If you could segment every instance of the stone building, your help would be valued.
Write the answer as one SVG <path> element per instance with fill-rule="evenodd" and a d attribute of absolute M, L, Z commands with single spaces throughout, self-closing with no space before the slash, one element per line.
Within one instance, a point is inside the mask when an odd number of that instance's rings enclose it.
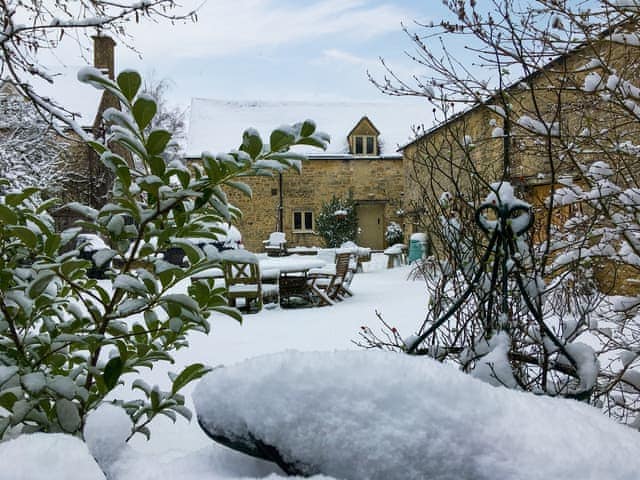
<path fill-rule="evenodd" d="M 305 102 L 235 102 L 201 99 L 193 99 L 191 106 L 191 118 L 188 136 L 189 159 L 195 160 L 202 151 L 228 151 L 239 146 L 244 128 L 253 127 L 265 138 L 279 125 L 296 123 L 309 118 L 314 120 L 319 130 L 330 134 L 331 142 L 327 151 L 301 149 L 308 157 L 300 174 L 292 171 L 270 177 L 257 177 L 245 179 L 253 191 L 252 200 L 231 192 L 231 202 L 242 210 L 243 216 L 238 225 L 243 234 L 244 243 L 249 250 L 262 251 L 262 241 L 275 231 L 284 231 L 290 246 L 323 246 L 323 240 L 315 231 L 315 220 L 324 204 L 333 197 L 346 198 L 351 195 L 357 206 L 360 232 L 356 241 L 360 245 L 376 249 L 385 248 L 384 233 L 387 225 L 393 221 L 402 225 L 405 193 L 402 155 L 396 149 L 412 137 L 412 126 L 424 121 L 424 107 L 389 103 Z"/>
<path fill-rule="evenodd" d="M 44 156 L 49 155 L 56 159 L 44 166 L 51 171 L 43 172 L 33 172 L 33 178 L 49 175 L 45 183 L 35 186 L 46 187 L 44 194 L 57 197 L 64 203 L 76 201 L 98 208 L 106 201 L 112 180 L 110 172 L 103 166 L 95 152 L 71 129 L 59 124 L 56 130 L 40 117 L 31 103 L 13 88 L 9 82 L 0 84 L 0 107 L 4 110 L 3 120 L 0 124 L 0 142 L 8 149 L 16 149 L 7 143 L 13 137 L 23 134 L 34 139 L 35 147 L 26 148 L 13 162 L 3 162 L 3 166 L 9 171 L 0 172 L 4 177 L 18 174 L 35 163 L 34 155 Z M 75 120 L 96 138 L 103 138 L 105 132 L 101 113 L 108 107 L 120 108 L 118 102 L 112 95 L 81 83 L 76 79 L 79 67 L 66 69 L 63 74 L 56 76 L 53 84 L 35 84 L 36 90 L 41 96 L 51 98 L 74 114 Z M 111 80 L 115 78 L 114 40 L 105 36 L 94 36 L 94 66 L 108 75 Z M 76 213 L 60 207 L 52 212 L 60 230 L 69 226 L 78 218 Z M 6 121 L 8 117 L 13 117 L 11 122 Z"/>
<path fill-rule="evenodd" d="M 503 180 L 511 182 L 519 196 L 533 205 L 536 216 L 534 239 L 539 242 L 547 239 L 547 226 L 561 227 L 569 215 L 578 211 L 588 211 L 589 205 L 577 204 L 566 206 L 549 203 L 550 194 L 570 182 L 580 185 L 587 185 L 583 166 L 599 159 L 607 160 L 615 172 L 613 182 L 622 185 L 633 185 L 640 177 L 640 168 L 636 154 L 624 147 L 639 144 L 640 132 L 636 103 L 640 97 L 637 88 L 621 79 L 637 80 L 639 46 L 634 42 L 625 42 L 622 33 L 614 33 L 623 24 L 607 31 L 593 41 L 584 43 L 551 61 L 488 99 L 450 117 L 403 146 L 407 220 L 415 232 L 438 228 L 438 215 L 442 214 L 441 196 L 445 191 L 451 194 L 449 205 L 462 220 L 464 225 L 473 223 L 473 210 L 487 194 L 491 183 Z M 602 283 L 612 285 L 617 282 L 603 277 Z M 606 267 L 601 272 L 616 270 Z M 627 275 L 619 275 L 623 282 Z"/>

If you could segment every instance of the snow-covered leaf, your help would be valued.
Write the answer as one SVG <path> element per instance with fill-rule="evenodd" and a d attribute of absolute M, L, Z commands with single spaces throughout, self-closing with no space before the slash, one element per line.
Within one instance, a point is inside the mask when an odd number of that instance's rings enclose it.
<path fill-rule="evenodd" d="M 63 431 L 73 433 L 77 431 L 81 424 L 81 420 L 77 406 L 74 402 L 66 399 L 59 399 L 56 403 L 56 414 L 60 425 Z"/>

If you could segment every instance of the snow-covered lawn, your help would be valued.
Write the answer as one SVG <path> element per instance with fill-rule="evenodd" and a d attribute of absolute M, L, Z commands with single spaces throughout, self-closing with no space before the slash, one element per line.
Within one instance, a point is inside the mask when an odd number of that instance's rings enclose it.
<path fill-rule="evenodd" d="M 358 348 L 350 341 L 356 339 L 361 325 L 368 325 L 377 328 L 376 311 L 380 312 L 387 321 L 398 326 L 401 331 L 411 331 L 424 316 L 427 302 L 423 281 L 408 281 L 409 267 L 386 270 L 384 255 L 378 255 L 365 268 L 365 272 L 356 275 L 351 286 L 355 296 L 330 307 L 290 309 L 266 308 L 259 313 L 245 315 L 242 324 L 226 316 L 213 321 L 210 335 L 193 334 L 190 340 L 190 348 L 178 351 L 175 356 L 177 365 L 164 365 L 149 372 L 147 383 L 166 383 L 166 372 L 194 362 L 201 362 L 212 366 L 232 364 L 258 355 L 294 349 L 301 351 L 327 351 Z M 150 442 L 140 435 L 131 440 L 133 447 L 141 451 L 173 458 L 192 452 L 204 447 L 211 448 L 213 442 L 202 433 L 195 420 L 189 424 L 179 419 L 175 424 L 160 418 L 151 428 L 152 434 Z M 185 392 L 189 396 L 193 387 Z"/>
<path fill-rule="evenodd" d="M 352 284 L 354 296 L 331 307 L 284 309 L 271 305 L 256 314 L 245 315 L 242 325 L 230 318 L 221 316 L 213 320 L 210 335 L 194 334 L 190 337 L 190 347 L 176 352 L 176 365 L 158 365 L 151 371 L 143 372 L 147 383 L 167 384 L 167 371 L 176 371 L 186 364 L 200 362 L 213 366 L 233 364 L 259 355 L 289 350 L 310 351 L 325 351 L 358 349 L 350 340 L 356 339 L 361 325 L 367 325 L 377 329 L 376 311 L 380 312 L 386 320 L 405 331 L 410 331 L 424 316 L 426 301 L 423 282 L 407 280 L 410 271 L 408 267 L 387 270 L 385 266 L 386 258 L 382 255 L 374 255 L 372 261 L 365 265 L 365 271 L 356 275 Z M 112 474 L 115 480 L 138 480 L 162 478 L 203 480 L 264 477 L 270 474 L 281 474 L 278 467 L 232 451 L 215 443 L 204 434 L 194 418 L 189 424 L 180 417 L 175 424 L 162 416 L 151 425 L 151 440 L 147 441 L 141 434 L 129 441 L 130 446 Z M 194 386 L 190 384 L 185 391 L 189 406 L 193 411 L 193 403 L 190 399 Z M 103 424 L 106 429 L 112 420 L 106 417 Z M 133 395 L 126 390 L 117 393 L 123 396 Z"/>
<path fill-rule="evenodd" d="M 238 419 L 255 419 L 234 433 L 242 435 L 245 428 L 262 438 L 280 438 L 281 447 L 339 478 L 372 478 L 388 480 L 420 477 L 424 467 L 439 479 L 478 478 L 494 480 L 563 478 L 573 480 L 604 478 L 637 480 L 635 464 L 640 471 L 640 448 L 633 432 L 608 420 L 595 410 L 576 402 L 543 398 L 488 385 L 427 359 L 382 352 L 369 357 L 340 354 L 301 356 L 290 351 L 310 352 L 361 350 L 352 343 L 363 324 L 377 330 L 376 311 L 402 332 L 412 332 L 425 315 L 427 300 L 422 280 L 409 280 L 409 266 L 386 270 L 384 255 L 375 255 L 363 273 L 357 274 L 351 286 L 355 296 L 331 307 L 288 309 L 271 306 L 256 314 L 245 315 L 242 325 L 227 316 L 214 319 L 210 335 L 192 335 L 189 348 L 176 352 L 176 365 L 160 365 L 144 374 L 147 383 L 166 385 L 167 372 L 198 361 L 212 366 L 240 364 L 203 378 L 198 400 L 200 413 L 238 426 Z M 150 442 L 139 434 L 119 453 L 110 448 L 128 433 L 128 419 L 121 410 L 107 405 L 89 420 L 85 433 L 87 442 L 110 480 L 229 480 L 284 477 L 276 465 L 244 455 L 215 443 L 205 435 L 194 418 L 190 424 L 180 418 L 175 425 L 163 417 L 152 424 Z M 0 480 L 72 479 L 103 480 L 103 475 L 87 463 L 87 448 L 79 442 L 42 435 L 30 441 L 23 436 L 0 447 Z M 321 436 L 297 435 L 312 428 L 333 430 L 325 442 Z M 191 397 L 197 385 L 188 385 L 186 392 L 188 406 L 195 411 Z M 324 401 L 338 389 L 341 393 L 335 406 Z M 317 415 L 304 415 L 307 401 Z M 134 395 L 124 386 L 119 396 Z M 284 355 L 253 358 L 288 350 Z M 282 428 L 294 436 L 282 439 Z M 288 401 L 277 396 L 286 391 Z M 30 468 L 44 461 L 43 468 Z M 316 475 L 315 480 L 333 478 Z M 78 468 L 88 469 L 79 476 Z"/>

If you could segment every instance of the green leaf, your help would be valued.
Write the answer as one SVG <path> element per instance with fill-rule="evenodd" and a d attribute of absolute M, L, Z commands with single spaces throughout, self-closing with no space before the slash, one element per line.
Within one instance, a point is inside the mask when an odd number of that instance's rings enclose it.
<path fill-rule="evenodd" d="M 39 214 L 47 211 L 56 205 L 59 201 L 59 199 L 55 198 L 51 198 L 47 200 L 46 200 L 39 205 L 38 205 L 36 209 L 36 213 Z"/>
<path fill-rule="evenodd" d="M 191 421 L 192 417 L 192 412 L 188 408 L 183 405 L 176 405 L 169 408 L 172 408 L 170 409 L 175 411 L 189 421 Z"/>
<path fill-rule="evenodd" d="M 138 72 L 130 70 L 125 70 L 118 75 L 117 79 L 117 83 L 125 97 L 130 101 L 134 98 L 138 91 L 141 85 L 141 77 Z"/>
<path fill-rule="evenodd" d="M 179 305 L 184 308 L 194 311 L 198 311 L 199 305 L 191 298 L 187 295 L 183 294 L 167 294 L 161 299 L 168 304 L 174 303 Z"/>
<path fill-rule="evenodd" d="M 326 142 L 323 141 L 314 137 L 306 137 L 300 139 L 295 143 L 298 145 L 308 145 L 320 148 L 323 150 L 326 150 L 327 146 Z"/>
<path fill-rule="evenodd" d="M 142 433 L 146 437 L 147 441 L 150 440 L 151 433 L 149 428 L 145 426 L 141 426 L 136 429 L 136 432 Z"/>
<path fill-rule="evenodd" d="M 154 386 L 154 387 L 150 393 L 149 397 L 151 404 L 151 406 L 152 410 L 157 411 L 159 407 L 160 403 L 160 394 L 158 386 Z"/>
<path fill-rule="evenodd" d="M 157 315 L 155 311 L 149 310 L 148 310 L 144 312 L 144 318 L 147 329 L 152 331 L 156 329 L 159 323 L 159 320 Z"/>
<path fill-rule="evenodd" d="M 315 122 L 309 119 L 306 119 L 302 124 L 300 128 L 300 135 L 304 137 L 308 137 L 314 133 L 316 129 L 316 126 Z"/>
<path fill-rule="evenodd" d="M 151 173 L 159 177 L 164 176 L 166 169 L 166 165 L 164 160 L 161 156 L 157 155 L 153 155 L 149 157 L 148 162 L 150 167 Z"/>
<path fill-rule="evenodd" d="M 161 410 L 159 413 L 166 416 L 172 420 L 174 424 L 176 422 L 177 416 L 175 412 L 167 409 L 168 410 Z"/>
<path fill-rule="evenodd" d="M 121 156 L 110 151 L 108 151 L 103 153 L 100 157 L 101 162 L 106 166 L 113 171 L 117 171 L 118 167 L 128 167 L 126 160 Z"/>
<path fill-rule="evenodd" d="M 67 357 L 63 354 L 59 353 L 58 353 L 50 355 L 47 359 L 47 363 L 53 367 L 54 368 L 61 368 L 67 361 Z"/>
<path fill-rule="evenodd" d="M 252 194 L 253 194 L 252 190 L 250 186 L 243 182 L 233 181 L 227 181 L 226 184 L 227 185 L 242 192 L 245 195 L 250 198 L 252 198 Z"/>
<path fill-rule="evenodd" d="M 209 368 L 200 363 L 196 363 L 188 366 L 177 376 L 173 382 L 172 389 L 172 394 L 176 395 L 175 394 L 182 388 L 192 381 L 197 379 L 201 377 L 213 369 Z"/>
<path fill-rule="evenodd" d="M 116 386 L 121 375 L 123 373 L 124 363 L 120 357 L 114 357 L 109 360 L 105 366 L 103 376 L 105 384 L 108 390 L 112 390 Z"/>
<path fill-rule="evenodd" d="M 27 289 L 27 293 L 29 297 L 33 299 L 41 295 L 42 293 L 47 287 L 55 276 L 54 271 L 46 270 L 39 273 Z"/>
<path fill-rule="evenodd" d="M 157 106 L 155 101 L 148 97 L 142 97 L 137 99 L 133 107 L 133 115 L 140 129 L 143 130 L 147 127 L 155 115 L 157 111 Z"/>
<path fill-rule="evenodd" d="M 104 145 L 98 142 L 94 141 L 88 141 L 87 143 L 94 151 L 100 155 L 106 151 L 107 149 Z"/>
<path fill-rule="evenodd" d="M 95 70 L 92 72 L 88 72 L 79 77 L 78 80 L 84 83 L 89 84 L 96 88 L 100 89 L 104 89 L 111 93 L 119 99 L 126 104 L 127 100 L 122 93 L 117 84 L 107 77 L 100 72 Z"/>
<path fill-rule="evenodd" d="M 18 223 L 18 217 L 14 211 L 8 207 L 4 205 L 0 204 L 0 222 L 7 224 L 13 225 Z"/>
<path fill-rule="evenodd" d="M 188 258 L 191 264 L 193 265 L 200 261 L 204 258 L 203 252 L 198 248 L 194 246 L 191 242 L 184 240 L 178 239 L 174 239 L 172 246 L 179 247 L 184 251 Z"/>
<path fill-rule="evenodd" d="M 11 411 L 15 402 L 17 401 L 17 396 L 12 392 L 8 391 L 6 392 L 0 393 L 0 407 L 1 407 L 9 411 Z"/>
<path fill-rule="evenodd" d="M 171 133 L 165 130 L 153 130 L 150 134 L 147 140 L 146 146 L 147 150 L 150 155 L 158 155 L 162 153 L 165 149 L 168 143 L 171 138 Z"/>
<path fill-rule="evenodd" d="M 61 265 L 60 270 L 64 276 L 69 276 L 73 273 L 79 270 L 83 269 L 87 269 L 91 267 L 91 262 L 87 260 L 75 259 L 71 259 L 66 261 Z"/>
<path fill-rule="evenodd" d="M 295 137 L 292 132 L 288 129 L 284 127 L 280 127 L 272 132 L 270 138 L 270 148 L 272 152 L 277 152 L 285 149 L 292 145 L 295 141 Z"/>
<path fill-rule="evenodd" d="M 233 318 L 239 322 L 240 323 L 242 323 L 243 317 L 242 319 L 242 314 L 236 309 L 232 307 L 225 306 L 221 306 L 219 307 L 215 307 L 215 311 L 224 314 Z"/>
<path fill-rule="evenodd" d="M 81 425 L 81 420 L 77 406 L 74 402 L 66 399 L 58 399 L 56 402 L 56 414 L 60 425 L 63 431 L 70 433 L 75 433 Z"/>
<path fill-rule="evenodd" d="M 14 235 L 18 238 L 28 247 L 33 249 L 37 246 L 38 238 L 33 231 L 26 227 L 20 226 L 10 226 L 9 230 L 13 236 Z"/>
<path fill-rule="evenodd" d="M 27 187 L 20 191 L 15 193 L 7 193 L 5 197 L 5 201 L 8 205 L 13 207 L 17 206 L 21 203 L 26 199 L 32 196 L 40 190 L 35 187 Z"/>
<path fill-rule="evenodd" d="M 263 147 L 263 143 L 261 138 L 257 131 L 253 129 L 248 129 L 244 131 L 242 144 L 239 149 L 245 152 L 254 160 L 262 151 Z"/>
<path fill-rule="evenodd" d="M 180 331 L 183 326 L 183 322 L 181 318 L 175 317 L 173 317 L 169 319 L 169 329 L 175 333 L 180 333 Z"/>
<path fill-rule="evenodd" d="M 10 419 L 7 417 L 0 417 L 0 437 L 3 437 L 6 430 L 10 425 Z"/>
<path fill-rule="evenodd" d="M 143 391 L 148 397 L 151 391 L 151 388 L 144 380 L 140 379 L 136 379 L 132 384 L 132 390 L 138 389 L 142 391 Z"/>

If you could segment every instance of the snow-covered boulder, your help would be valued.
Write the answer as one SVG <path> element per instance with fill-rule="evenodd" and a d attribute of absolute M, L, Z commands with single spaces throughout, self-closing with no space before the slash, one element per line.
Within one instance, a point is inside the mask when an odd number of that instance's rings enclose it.
<path fill-rule="evenodd" d="M 35 433 L 21 435 L 13 439 L 0 443 L 0 480 L 105 480 L 105 476 L 91 455 L 85 443 L 76 437 L 64 434 L 55 434 Z"/>
<path fill-rule="evenodd" d="M 308 353 L 288 352 L 255 358 L 208 374 L 197 387 L 194 397 L 199 422 L 209 436 L 239 450 L 283 464 L 291 473 L 308 474 L 320 473 L 344 479 L 472 479 L 476 480 L 517 479 L 522 480 L 560 478 L 564 480 L 604 479 L 637 480 L 640 469 L 640 434 L 605 417 L 596 409 L 576 401 L 549 398 L 490 385 L 430 359 L 379 351 L 351 351 L 347 352 Z"/>

